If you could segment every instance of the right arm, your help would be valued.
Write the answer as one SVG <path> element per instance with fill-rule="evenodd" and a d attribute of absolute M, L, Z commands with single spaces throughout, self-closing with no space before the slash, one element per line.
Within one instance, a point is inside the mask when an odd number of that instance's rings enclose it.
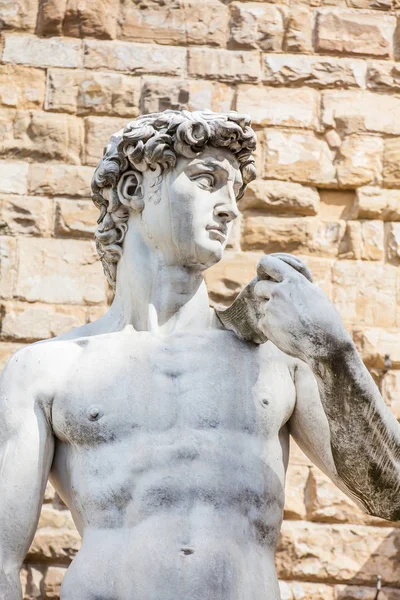
<path fill-rule="evenodd" d="M 38 383 L 38 373 L 39 361 L 34 361 L 31 349 L 27 348 L 13 355 L 0 377 L 0 599 L 21 600 L 22 596 L 19 573 L 35 533 L 48 477 L 53 457 L 54 442 L 49 421 L 43 403 L 46 398 L 40 397 Z"/>

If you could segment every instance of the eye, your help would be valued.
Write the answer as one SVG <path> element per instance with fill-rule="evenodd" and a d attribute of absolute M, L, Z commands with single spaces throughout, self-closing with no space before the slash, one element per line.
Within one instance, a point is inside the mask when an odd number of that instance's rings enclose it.
<path fill-rule="evenodd" d="M 215 180 L 213 175 L 211 174 L 207 174 L 203 173 L 199 175 L 192 178 L 194 180 L 195 180 L 198 185 L 204 189 L 209 190 L 213 188 L 215 184 Z"/>

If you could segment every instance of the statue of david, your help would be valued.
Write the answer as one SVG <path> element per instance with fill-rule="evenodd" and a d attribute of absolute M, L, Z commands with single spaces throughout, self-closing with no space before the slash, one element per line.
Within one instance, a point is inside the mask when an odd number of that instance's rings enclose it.
<path fill-rule="evenodd" d="M 221 259 L 246 186 L 256 176 L 252 153 L 257 142 L 248 117 L 233 113 L 170 111 L 140 117 L 113 136 L 93 177 L 93 199 L 100 212 L 95 240 L 108 281 L 116 289 L 113 303 L 103 318 L 48 341 L 26 346 L 12 357 L 2 374 L 0 386 L 0 599 L 21 600 L 19 570 L 33 538 L 48 477 L 69 509 L 82 537 L 82 547 L 67 572 L 61 588 L 61 600 L 279 600 L 279 588 L 274 566 L 274 553 L 283 515 L 285 471 L 288 463 L 290 435 L 331 480 L 369 514 L 392 520 L 400 520 L 400 426 L 386 407 L 330 300 L 312 282 L 308 268 L 296 257 L 280 254 L 262 257 L 254 277 L 227 310 L 210 309 L 203 272 Z"/>

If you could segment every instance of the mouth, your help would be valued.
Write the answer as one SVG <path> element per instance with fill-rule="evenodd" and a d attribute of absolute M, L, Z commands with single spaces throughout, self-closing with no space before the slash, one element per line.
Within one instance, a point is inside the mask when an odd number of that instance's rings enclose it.
<path fill-rule="evenodd" d="M 227 237 L 227 228 L 221 225 L 221 226 L 216 225 L 212 224 L 214 225 L 207 225 L 206 230 L 210 232 L 210 236 L 212 239 L 216 239 L 220 241 L 225 241 Z"/>

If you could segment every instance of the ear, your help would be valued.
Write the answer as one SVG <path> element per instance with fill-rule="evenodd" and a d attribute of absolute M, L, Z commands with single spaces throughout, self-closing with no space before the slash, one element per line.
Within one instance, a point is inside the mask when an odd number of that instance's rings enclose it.
<path fill-rule="evenodd" d="M 143 182 L 143 175 L 139 172 L 135 170 L 130 170 L 123 173 L 120 178 L 117 187 L 118 198 L 122 204 L 131 208 L 139 212 L 143 210 L 144 206 L 142 180 Z"/>

